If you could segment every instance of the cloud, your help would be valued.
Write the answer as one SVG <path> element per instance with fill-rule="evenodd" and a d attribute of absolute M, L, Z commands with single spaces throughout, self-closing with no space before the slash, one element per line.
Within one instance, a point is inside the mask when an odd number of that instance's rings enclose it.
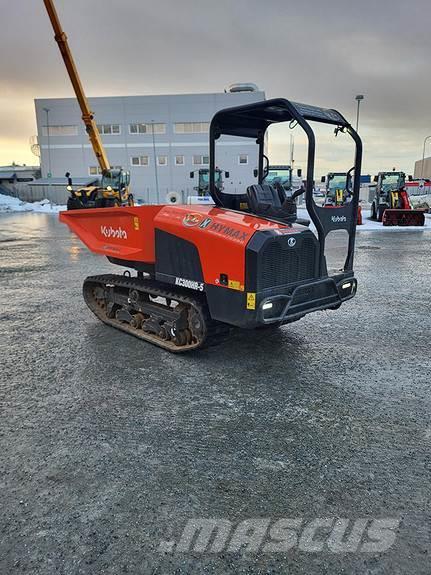
<path fill-rule="evenodd" d="M 266 91 L 268 97 L 282 96 L 296 100 L 337 108 L 353 122 L 355 118 L 355 93 L 366 94 L 361 111 L 361 129 L 365 142 L 364 170 L 376 171 L 392 157 L 409 169 L 418 156 L 424 136 L 431 132 L 429 55 L 431 51 L 429 28 L 431 5 L 428 0 L 355 1 L 351 0 L 304 0 L 297 2 L 286 0 L 181 0 L 160 0 L 156 3 L 131 0 L 112 2 L 105 0 L 55 0 L 86 88 L 89 96 L 222 91 L 227 84 L 237 81 L 253 81 Z M 1 58 L 0 67 L 0 138 L 21 139 L 23 154 L 29 137 L 34 133 L 33 98 L 71 96 L 72 91 L 52 35 L 52 31 L 42 2 L 0 0 L 0 9 L 7 26 L 3 26 L 0 41 Z M 320 156 L 319 167 L 323 171 L 334 163 L 331 145 L 327 143 Z M 274 154 L 285 155 L 289 135 L 286 131 L 286 142 L 274 143 Z"/>

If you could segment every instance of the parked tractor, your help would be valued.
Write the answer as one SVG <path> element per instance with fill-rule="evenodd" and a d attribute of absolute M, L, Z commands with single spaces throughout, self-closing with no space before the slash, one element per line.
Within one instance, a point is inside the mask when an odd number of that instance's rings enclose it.
<path fill-rule="evenodd" d="M 375 189 L 374 196 L 371 207 L 371 218 L 383 223 L 386 226 L 423 226 L 425 222 L 424 211 L 413 209 L 406 187 L 406 176 L 404 172 L 398 171 L 393 171 L 389 172 L 381 172 L 373 179 L 377 184 Z"/>

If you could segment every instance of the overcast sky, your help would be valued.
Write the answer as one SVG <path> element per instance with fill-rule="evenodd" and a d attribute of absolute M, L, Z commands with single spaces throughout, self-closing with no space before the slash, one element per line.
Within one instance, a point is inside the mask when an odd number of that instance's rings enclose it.
<path fill-rule="evenodd" d="M 338 109 L 354 124 L 355 120 L 355 94 L 362 93 L 366 96 L 361 109 L 360 129 L 365 149 L 363 173 L 396 168 L 412 173 L 414 160 L 421 157 L 423 138 L 431 133 L 431 0 L 156 0 L 55 0 L 88 96 L 208 92 L 221 91 L 232 82 L 255 82 L 270 97 L 280 97 Z M 42 0 L 0 0 L 2 31 L 0 35 L 0 164 L 15 162 L 35 163 L 27 141 L 36 133 L 33 98 L 73 96 L 71 86 L 55 43 Z M 289 130 L 279 130 L 269 139 L 273 162 L 286 162 L 289 148 Z M 331 138 L 326 138 L 318 151 L 318 169 L 322 173 L 337 166 Z M 298 134 L 296 141 L 296 165 L 304 165 L 304 150 Z"/>

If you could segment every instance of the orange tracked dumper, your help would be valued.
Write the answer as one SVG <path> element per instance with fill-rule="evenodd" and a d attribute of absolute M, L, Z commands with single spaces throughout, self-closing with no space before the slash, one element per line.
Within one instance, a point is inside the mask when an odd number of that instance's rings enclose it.
<path fill-rule="evenodd" d="M 83 289 L 84 299 L 96 316 L 106 324 L 173 352 L 190 351 L 219 341 L 227 336 L 232 327 L 252 329 L 264 326 L 278 326 L 295 321 L 312 312 L 327 309 L 335 310 L 355 295 L 357 286 L 353 265 L 362 153 L 362 143 L 357 133 L 341 114 L 335 110 L 302 104 L 279 98 L 221 110 L 212 118 L 209 136 L 209 191 L 215 206 L 155 205 L 73 209 L 60 213 L 60 217 L 91 251 L 106 256 L 111 263 L 128 268 L 126 274 L 95 275 L 85 279 Z M 308 143 L 307 172 L 304 189 L 307 209 L 316 231 L 308 229 L 308 221 L 298 220 L 291 199 L 265 182 L 264 155 L 266 132 L 271 125 L 284 122 L 299 125 L 305 132 Z M 315 144 L 312 122 L 328 124 L 351 136 L 356 148 L 351 202 L 328 211 L 313 200 Z M 258 152 L 257 184 L 246 187 L 242 193 L 225 193 L 216 183 L 216 144 L 222 135 L 249 139 L 257 144 Z M 326 239 L 329 233 L 343 229 L 348 237 L 344 265 L 335 272 L 327 268 Z M 88 125 L 89 135 L 95 130 L 93 123 Z M 65 47 L 64 38 L 60 37 L 59 45 Z M 53 8 L 51 0 L 45 0 L 46 5 Z"/>

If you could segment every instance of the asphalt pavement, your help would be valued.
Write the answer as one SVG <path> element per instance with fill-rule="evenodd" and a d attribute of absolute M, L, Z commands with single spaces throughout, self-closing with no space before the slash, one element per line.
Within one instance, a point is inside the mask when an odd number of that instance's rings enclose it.
<path fill-rule="evenodd" d="M 178 357 L 103 325 L 87 310 L 80 291 L 85 276 L 117 270 L 104 259 L 89 252 L 52 214 L 0 214 L 0 570 L 1 575 L 102 574 L 317 574 L 430 574 L 431 477 L 431 382 L 430 371 L 431 299 L 430 232 L 364 232 L 358 236 L 355 268 L 359 283 L 357 296 L 336 311 L 316 313 L 281 329 L 240 332 L 220 346 Z"/>

